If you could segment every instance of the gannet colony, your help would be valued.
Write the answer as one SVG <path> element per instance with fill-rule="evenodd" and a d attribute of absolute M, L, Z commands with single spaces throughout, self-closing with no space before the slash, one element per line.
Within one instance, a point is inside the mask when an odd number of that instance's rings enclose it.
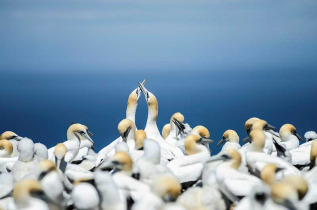
<path fill-rule="evenodd" d="M 246 138 L 242 140 L 234 130 L 226 130 L 217 145 L 223 149 L 217 154 L 213 154 L 208 147 L 213 141 L 207 128 L 201 125 L 193 127 L 184 122 L 184 116 L 178 112 L 172 115 L 169 122 L 160 132 L 157 126 L 158 102 L 154 94 L 145 88 L 146 79 L 129 95 L 125 117 L 118 125 L 119 137 L 98 152 L 93 149 L 93 135 L 85 124 L 74 123 L 67 129 L 67 139 L 63 142 L 56 142 L 56 146 L 49 149 L 44 145 L 10 131 L 3 132 L 0 137 L 0 209 L 30 209 L 34 210 L 65 209 L 92 210 L 96 209 L 111 210 L 218 210 L 233 209 L 237 210 L 278 209 L 304 210 L 317 208 L 317 134 L 312 131 L 306 132 L 303 140 L 298 134 L 292 124 L 284 124 L 277 133 L 275 128 L 263 119 L 252 117 L 245 122 Z M 144 94 L 148 107 L 147 122 L 145 128 L 136 128 L 135 118 L 139 97 Z"/>

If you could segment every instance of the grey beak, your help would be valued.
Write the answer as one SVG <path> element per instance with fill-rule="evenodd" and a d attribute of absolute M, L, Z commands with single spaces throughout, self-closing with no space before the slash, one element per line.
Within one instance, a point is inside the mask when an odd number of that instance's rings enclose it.
<path fill-rule="evenodd" d="M 224 154 L 222 155 L 218 155 L 210 157 L 209 161 L 208 159 L 207 162 L 208 162 L 223 161 L 231 159 L 228 155 Z"/>
<path fill-rule="evenodd" d="M 88 129 L 87 132 L 89 136 L 94 136 L 94 134 L 89 131 Z"/>
<path fill-rule="evenodd" d="M 214 141 L 210 139 L 205 138 L 201 138 L 200 142 L 203 143 L 213 143 Z"/>
<path fill-rule="evenodd" d="M 144 95 L 146 100 L 147 102 L 149 97 L 149 96 L 148 92 L 144 86 L 144 85 L 139 82 L 138 81 L 139 87 Z"/>
<path fill-rule="evenodd" d="M 172 121 L 177 127 L 180 131 L 184 131 L 185 127 L 185 125 L 181 122 L 174 118 L 173 117 Z"/>
<path fill-rule="evenodd" d="M 93 145 L 94 143 L 94 142 L 85 131 L 83 134 L 79 134 L 82 136 L 86 139 L 89 140 Z"/>
<path fill-rule="evenodd" d="M 226 142 L 227 140 L 224 136 L 219 142 L 217 145 L 218 148 L 221 144 L 222 144 Z"/>
<path fill-rule="evenodd" d="M 141 92 L 141 88 L 139 86 L 136 91 L 137 96 L 138 98 L 136 99 L 139 99 L 140 94 L 138 93 Z M 144 88 L 145 83 L 146 85 L 147 79 L 144 79 L 141 84 L 143 85 Z"/>
<path fill-rule="evenodd" d="M 274 130 L 277 129 L 273 126 L 269 124 L 267 124 L 266 129 L 270 130 Z"/>
<path fill-rule="evenodd" d="M 19 141 L 24 137 L 17 136 L 13 138 L 14 140 Z"/>
<path fill-rule="evenodd" d="M 127 138 L 130 132 L 131 128 L 132 127 L 128 127 L 126 131 L 124 133 L 122 138 L 124 142 L 125 141 L 126 143 L 127 139 Z"/>
<path fill-rule="evenodd" d="M 303 141 L 303 140 L 297 133 L 293 134 L 301 141 Z"/>
<path fill-rule="evenodd" d="M 242 140 L 244 143 L 249 142 L 251 142 L 252 141 L 250 137 L 247 137 Z"/>
<path fill-rule="evenodd" d="M 272 130 L 268 130 L 268 132 L 276 137 L 280 138 L 279 137 L 279 135 L 278 135 Z"/>

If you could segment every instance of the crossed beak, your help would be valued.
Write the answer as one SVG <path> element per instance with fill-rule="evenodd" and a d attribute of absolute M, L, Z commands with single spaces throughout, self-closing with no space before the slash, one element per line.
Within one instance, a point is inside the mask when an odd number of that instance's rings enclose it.
<path fill-rule="evenodd" d="M 148 92 L 142 83 L 138 82 L 139 86 L 139 87 L 144 95 L 146 100 L 147 102 L 149 97 L 149 96 Z"/>
<path fill-rule="evenodd" d="M 173 117 L 172 121 L 177 127 L 181 132 L 183 132 L 185 128 L 185 125 L 181 122 L 178 120 L 174 118 Z"/>
<path fill-rule="evenodd" d="M 138 100 L 141 94 L 140 91 L 141 93 L 141 88 L 139 87 L 138 86 L 136 90 L 137 100 Z M 148 79 L 144 79 L 141 84 L 144 86 L 146 84 L 147 80 Z"/>

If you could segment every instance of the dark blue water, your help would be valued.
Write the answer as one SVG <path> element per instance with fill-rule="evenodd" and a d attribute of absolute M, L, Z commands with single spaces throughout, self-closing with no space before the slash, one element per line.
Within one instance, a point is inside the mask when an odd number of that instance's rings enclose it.
<path fill-rule="evenodd" d="M 0 102 L 1 118 L 0 125 L 1 131 L 8 130 L 14 131 L 20 135 L 29 137 L 35 141 L 41 141 L 50 147 L 66 139 L 66 130 L 72 121 L 87 125 L 94 134 L 95 145 L 98 150 L 117 137 L 117 125 L 125 116 L 127 98 L 131 91 L 137 87 L 137 82 L 148 78 L 147 88 L 157 96 L 159 103 L 159 110 L 158 125 L 160 129 L 169 119 L 172 114 L 179 111 L 184 114 L 186 120 L 191 126 L 202 125 L 206 126 L 211 132 L 211 138 L 217 141 L 221 139 L 223 132 L 227 129 L 235 129 L 241 138 L 245 137 L 244 122 L 250 117 L 255 116 L 266 120 L 277 127 L 287 123 L 293 123 L 301 136 L 307 130 L 316 130 L 317 102 L 315 92 L 317 88 L 316 78 L 317 72 L 312 70 L 305 71 L 293 69 L 270 71 L 266 70 L 248 71 L 223 71 L 175 72 L 171 76 L 168 71 L 156 72 L 140 72 L 78 73 L 11 73 L 7 73 L 7 78 L 2 80 L 0 87 Z M 139 103 L 136 120 L 137 128 L 143 128 L 145 124 L 147 115 L 147 108 L 143 96 Z M 218 151 L 214 144 L 211 150 Z"/>

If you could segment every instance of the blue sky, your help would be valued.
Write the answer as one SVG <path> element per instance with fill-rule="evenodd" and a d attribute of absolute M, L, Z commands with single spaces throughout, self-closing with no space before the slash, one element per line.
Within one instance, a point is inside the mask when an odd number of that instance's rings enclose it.
<path fill-rule="evenodd" d="M 24 136 L 40 140 L 51 146 L 60 141 L 65 140 L 65 132 L 69 124 L 73 120 L 87 124 L 96 134 L 96 147 L 99 149 L 112 139 L 118 136 L 116 129 L 118 123 L 124 116 L 127 97 L 136 86 L 138 81 L 148 78 L 148 88 L 159 97 L 160 111 L 158 122 L 160 129 L 174 112 L 181 111 L 192 125 L 203 124 L 211 130 L 212 138 L 218 141 L 225 130 L 231 128 L 237 130 L 241 138 L 244 138 L 243 122 L 250 117 L 256 116 L 266 119 L 272 124 L 278 127 L 287 122 L 293 123 L 302 136 L 306 130 L 316 129 L 314 118 L 317 114 L 316 84 L 317 48 L 317 1 L 253 1 L 249 0 L 237 1 L 97 1 L 30 1 L 2 0 L 0 4 L 0 74 L 1 119 L 0 126 L 1 130 L 13 130 Z M 142 127 L 146 119 L 146 110 L 145 101 L 141 99 L 138 114 L 138 127 Z"/>

